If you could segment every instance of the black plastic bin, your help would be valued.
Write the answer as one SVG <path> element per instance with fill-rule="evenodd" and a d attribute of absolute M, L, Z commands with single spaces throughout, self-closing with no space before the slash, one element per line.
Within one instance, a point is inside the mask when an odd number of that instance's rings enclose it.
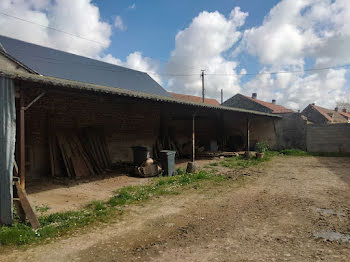
<path fill-rule="evenodd" d="M 132 148 L 133 152 L 134 164 L 135 166 L 139 166 L 145 161 L 146 161 L 149 156 L 148 148 L 140 146 L 135 146 L 133 147 Z"/>
<path fill-rule="evenodd" d="M 163 150 L 161 151 L 160 152 L 161 164 L 164 171 L 163 175 L 166 176 L 173 176 L 175 172 L 175 159 L 176 151 L 167 150 Z"/>

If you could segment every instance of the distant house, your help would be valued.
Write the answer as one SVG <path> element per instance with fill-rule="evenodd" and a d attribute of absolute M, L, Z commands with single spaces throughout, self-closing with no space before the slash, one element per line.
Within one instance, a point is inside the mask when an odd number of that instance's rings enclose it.
<path fill-rule="evenodd" d="M 350 113 L 348 113 L 346 109 L 341 110 L 340 112 L 338 107 L 337 107 L 333 110 L 321 107 L 314 104 L 310 104 L 302 111 L 302 115 L 306 117 L 309 122 L 317 124 L 327 124 L 346 123 L 350 123 Z"/>
<path fill-rule="evenodd" d="M 276 105 L 276 100 L 272 100 L 272 102 L 267 102 L 260 100 L 257 99 L 257 93 L 253 93 L 251 97 L 245 96 L 241 94 L 237 94 L 232 97 L 223 103 L 222 105 L 231 107 L 240 108 L 251 110 L 260 111 L 262 112 L 276 114 L 293 113 L 294 111 L 285 107 L 281 105 Z"/>
<path fill-rule="evenodd" d="M 187 95 L 175 93 L 169 92 L 169 93 L 172 97 L 177 99 L 186 101 L 191 102 L 203 103 L 202 102 L 202 97 L 190 95 Z M 206 104 L 219 106 L 220 104 L 217 100 L 208 98 L 205 98 L 205 102 L 204 103 Z"/>

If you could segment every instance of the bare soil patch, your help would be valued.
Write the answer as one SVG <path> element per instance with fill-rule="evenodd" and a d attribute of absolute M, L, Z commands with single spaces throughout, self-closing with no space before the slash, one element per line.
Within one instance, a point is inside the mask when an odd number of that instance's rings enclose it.
<path fill-rule="evenodd" d="M 148 182 L 150 178 L 142 178 L 119 174 L 110 173 L 107 178 L 96 179 L 92 181 L 78 181 L 77 183 L 69 185 L 60 185 L 49 183 L 43 183 L 37 184 L 27 190 L 30 202 L 38 209 L 46 209 L 45 207 L 50 208 L 44 213 L 47 214 L 72 210 L 76 210 L 83 207 L 87 204 L 94 200 L 105 200 L 111 198 L 114 191 L 123 187 L 144 184 Z M 219 160 L 220 159 L 214 160 L 199 160 L 197 164 L 201 167 Z M 188 161 L 184 160 L 177 164 L 176 163 L 176 168 L 186 167 Z"/>
<path fill-rule="evenodd" d="M 349 261 L 350 253 L 350 244 L 342 239 L 330 239 L 322 238 L 322 232 L 335 232 L 347 237 L 350 233 L 350 186 L 347 182 L 350 175 L 350 158 L 300 157 L 277 157 L 271 161 L 252 168 L 241 170 L 226 170 L 226 175 L 232 178 L 219 185 L 204 184 L 200 187 L 190 189 L 179 195 L 158 198 L 144 204 L 127 207 L 122 219 L 112 224 L 86 229 L 69 237 L 58 238 L 47 244 L 39 246 L 32 246 L 23 250 L 4 250 L 0 256 L 0 261 L 216 261 Z"/>
<path fill-rule="evenodd" d="M 86 182 L 68 186 L 62 186 L 60 185 L 52 186 L 52 184 L 42 184 L 34 187 L 35 193 L 33 193 L 29 190 L 28 198 L 34 207 L 47 207 L 49 208 L 45 214 L 68 211 L 69 210 L 75 210 L 83 207 L 90 202 L 94 200 L 106 200 L 113 196 L 113 192 L 117 189 L 127 186 L 147 183 L 150 179 L 131 177 L 124 175 L 119 175 L 114 177 L 109 177 L 104 179 Z M 46 189 L 52 187 L 48 190 Z"/>

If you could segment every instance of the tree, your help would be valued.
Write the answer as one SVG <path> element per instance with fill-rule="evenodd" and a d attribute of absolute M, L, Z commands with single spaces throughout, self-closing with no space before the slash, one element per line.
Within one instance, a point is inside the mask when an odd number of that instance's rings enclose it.
<path fill-rule="evenodd" d="M 337 102 L 337 106 L 339 109 L 339 111 L 341 111 L 345 108 L 349 113 L 350 111 L 350 103 L 343 101 L 339 101 L 341 102 Z"/>

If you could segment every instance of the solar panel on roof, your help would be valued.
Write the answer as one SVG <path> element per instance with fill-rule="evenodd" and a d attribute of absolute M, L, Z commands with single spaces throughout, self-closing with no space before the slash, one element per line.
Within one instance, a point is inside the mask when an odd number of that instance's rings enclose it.
<path fill-rule="evenodd" d="M 42 75 L 82 82 L 120 88 L 145 93 L 170 97 L 167 91 L 163 88 L 153 79 L 146 73 L 92 59 L 53 49 L 10 38 L 0 35 L 0 43 L 9 55 L 28 67 Z"/>

